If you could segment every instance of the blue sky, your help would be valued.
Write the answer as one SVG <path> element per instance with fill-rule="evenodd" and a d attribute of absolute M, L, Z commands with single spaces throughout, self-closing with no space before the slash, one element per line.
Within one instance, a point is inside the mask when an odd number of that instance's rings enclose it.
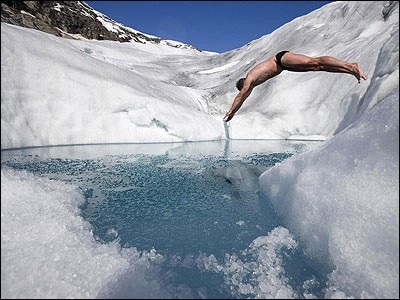
<path fill-rule="evenodd" d="M 189 44 L 200 50 L 213 51 L 220 53 L 236 49 L 258 38 L 271 32 L 294 19 L 315 10 L 332 1 L 85 1 L 91 7 L 118 22 L 133 29 L 165 39 L 169 39 Z"/>

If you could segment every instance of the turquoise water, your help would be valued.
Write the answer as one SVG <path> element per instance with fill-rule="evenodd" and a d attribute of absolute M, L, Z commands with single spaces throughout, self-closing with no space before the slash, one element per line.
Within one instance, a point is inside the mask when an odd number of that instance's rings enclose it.
<path fill-rule="evenodd" d="M 305 151 L 318 143 L 287 141 L 231 141 L 171 144 L 67 146 L 59 147 L 22 149 L 2 152 L 2 165 L 16 170 L 26 170 L 35 174 L 77 185 L 87 199 L 80 208 L 82 217 L 93 226 L 93 232 L 99 243 L 117 242 L 124 248 L 135 248 L 140 251 L 155 250 L 165 258 L 159 265 L 157 280 L 167 291 L 166 298 L 172 294 L 174 298 L 256 298 L 256 287 L 270 284 L 267 279 L 254 275 L 260 264 L 258 257 L 263 250 L 249 248 L 252 242 L 259 237 L 265 237 L 282 224 L 267 200 L 258 197 L 258 177 L 267 169 L 297 153 Z M 294 248 L 273 246 L 273 253 L 278 256 L 266 272 L 277 272 L 284 275 L 283 285 L 290 287 L 299 298 L 307 294 L 320 295 L 326 280 L 323 275 L 307 266 L 300 247 Z M 103 297 L 123 297 L 132 298 L 138 295 L 121 283 L 102 292 Z M 236 274 L 229 273 L 232 259 L 237 260 L 238 267 Z M 245 292 L 243 288 L 246 284 L 252 287 Z M 282 242 L 285 246 L 289 242 L 283 238 Z M 214 267 L 204 267 L 212 262 Z M 237 272 L 244 273 L 237 278 Z"/>

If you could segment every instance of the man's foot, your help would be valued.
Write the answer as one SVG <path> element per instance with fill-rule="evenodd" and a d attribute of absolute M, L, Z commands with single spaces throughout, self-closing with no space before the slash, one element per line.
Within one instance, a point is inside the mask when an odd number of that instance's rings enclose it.
<path fill-rule="evenodd" d="M 360 79 L 366 80 L 367 78 L 367 76 L 363 72 L 360 67 L 360 64 L 357 62 L 352 64 L 354 69 L 354 75 L 357 79 L 360 84 Z"/>

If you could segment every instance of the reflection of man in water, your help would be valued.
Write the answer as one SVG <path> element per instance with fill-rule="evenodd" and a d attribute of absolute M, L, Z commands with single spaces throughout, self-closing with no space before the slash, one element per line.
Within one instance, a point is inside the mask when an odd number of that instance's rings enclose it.
<path fill-rule="evenodd" d="M 225 115 L 224 120 L 226 122 L 230 121 L 246 99 L 251 93 L 253 88 L 269 79 L 278 75 L 284 70 L 296 72 L 321 71 L 336 73 L 346 73 L 355 76 L 359 83 L 361 79 L 366 80 L 367 76 L 363 73 L 358 62 L 350 63 L 340 60 L 331 56 L 309 57 L 304 55 L 286 51 L 282 51 L 274 56 L 258 64 L 249 71 L 246 77 L 238 80 L 236 86 L 240 92 L 238 94 L 235 98 L 231 108 Z"/>

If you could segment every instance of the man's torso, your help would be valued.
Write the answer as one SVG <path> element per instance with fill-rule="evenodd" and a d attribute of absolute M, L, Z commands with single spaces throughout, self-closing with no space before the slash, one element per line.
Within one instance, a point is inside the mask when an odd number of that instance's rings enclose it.
<path fill-rule="evenodd" d="M 253 83 L 254 86 L 256 86 L 275 76 L 280 74 L 283 70 L 282 68 L 278 66 L 277 62 L 275 57 L 271 57 L 265 61 L 261 62 L 251 69 L 247 76 Z"/>

